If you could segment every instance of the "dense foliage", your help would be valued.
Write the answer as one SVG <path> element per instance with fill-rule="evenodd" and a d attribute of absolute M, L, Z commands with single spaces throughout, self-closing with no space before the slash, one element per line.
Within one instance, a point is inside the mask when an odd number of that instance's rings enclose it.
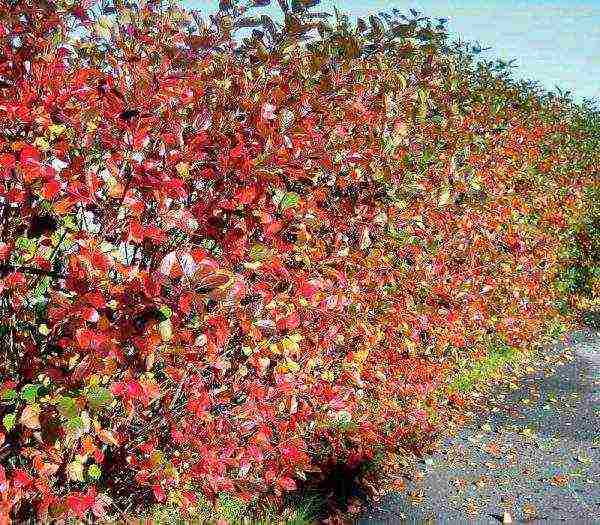
<path fill-rule="evenodd" d="M 585 188 L 583 204 L 578 213 L 573 214 L 570 222 L 570 226 L 563 234 L 564 239 L 561 266 L 560 270 L 557 276 L 557 286 L 563 297 L 561 304 L 564 310 L 574 306 L 580 310 L 596 310 L 600 305 L 599 301 L 600 297 L 600 187 L 597 183 Z"/>
<path fill-rule="evenodd" d="M 493 340 L 524 349 L 537 340 L 558 310 L 559 293 L 552 283 L 559 266 L 561 235 L 572 210 L 581 208 L 583 190 L 598 174 L 597 149 L 585 149 L 586 128 L 570 126 L 570 101 L 510 80 L 502 63 L 476 64 L 471 49 L 447 43 L 444 23 L 392 13 L 351 24 L 343 15 L 332 20 L 312 10 L 313 1 L 279 2 L 285 15 L 281 24 L 259 13 L 269 1 L 225 2 L 210 19 L 162 1 L 0 0 L 0 341 L 0 522 L 25 519 L 100 518 L 134 511 L 156 500 L 192 510 L 201 496 L 209 500 L 224 492 L 247 500 L 279 496 L 335 460 L 356 464 L 378 452 L 415 445 L 432 432 L 433 392 L 458 356 L 482 356 Z M 234 39 L 238 28 L 250 28 L 244 39 Z"/>

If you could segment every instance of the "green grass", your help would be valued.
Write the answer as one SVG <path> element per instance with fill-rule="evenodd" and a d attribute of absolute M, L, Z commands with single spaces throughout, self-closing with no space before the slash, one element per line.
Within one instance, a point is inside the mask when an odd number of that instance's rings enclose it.
<path fill-rule="evenodd" d="M 466 393 L 475 389 L 478 385 L 486 382 L 507 364 L 515 361 L 520 354 L 517 349 L 501 343 L 491 346 L 487 355 L 480 360 L 475 362 L 467 360 L 459 363 L 459 370 L 452 379 L 449 385 L 449 391 L 457 391 L 461 393 Z"/>
<path fill-rule="evenodd" d="M 318 522 L 318 517 L 323 506 L 323 501 L 322 496 L 317 493 L 307 493 L 294 495 L 284 514 L 275 510 L 265 512 L 265 517 L 257 522 L 261 525 L 273 525 L 283 523 L 287 525 L 310 525 Z"/>
<path fill-rule="evenodd" d="M 223 520 L 230 524 L 289 525 L 311 525 L 318 522 L 318 517 L 323 505 L 323 498 L 318 494 L 314 493 L 294 494 L 283 511 L 274 508 L 261 509 L 259 517 L 254 504 L 249 504 L 225 494 L 220 494 L 217 505 L 213 508 L 201 495 L 196 506 L 196 511 L 190 516 L 184 516 L 175 505 L 161 504 L 154 505 L 149 511 L 147 515 L 142 518 L 142 522 L 149 522 L 162 525 L 173 524 L 181 525 L 188 524 L 209 524 Z"/>

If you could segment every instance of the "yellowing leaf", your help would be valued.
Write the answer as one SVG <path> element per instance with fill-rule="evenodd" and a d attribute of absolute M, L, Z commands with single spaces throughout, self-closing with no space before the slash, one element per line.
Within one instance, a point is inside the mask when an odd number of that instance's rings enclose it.
<path fill-rule="evenodd" d="M 289 336 L 284 338 L 281 342 L 284 352 L 285 353 L 297 354 L 298 353 L 300 349 L 298 343 L 293 340 Z"/>
<path fill-rule="evenodd" d="M 159 323 L 159 330 L 162 340 L 166 342 L 171 340 L 172 336 L 172 325 L 170 319 L 167 319 Z"/>
<path fill-rule="evenodd" d="M 447 205 L 450 199 L 450 190 L 449 188 L 445 188 L 440 194 L 438 202 L 439 206 L 443 206 Z"/>
<path fill-rule="evenodd" d="M 287 370 L 293 373 L 297 373 L 300 369 L 300 365 L 294 361 L 288 358 L 286 358 L 284 365 Z"/>
<path fill-rule="evenodd" d="M 73 461 L 67 465 L 66 471 L 68 476 L 70 480 L 75 481 L 84 481 L 84 464 L 80 461 Z"/>

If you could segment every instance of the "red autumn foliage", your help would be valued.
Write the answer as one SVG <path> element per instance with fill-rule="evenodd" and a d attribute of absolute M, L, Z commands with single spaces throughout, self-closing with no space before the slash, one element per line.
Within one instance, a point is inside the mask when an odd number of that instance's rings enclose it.
<path fill-rule="evenodd" d="M 465 53 L 447 46 L 442 28 L 415 20 L 331 25 L 296 2 L 285 14 L 284 29 L 247 15 L 253 10 L 227 1 L 211 20 L 152 0 L 131 8 L 124 2 L 0 0 L 0 245 L 2 442 L 0 446 L 0 523 L 35 516 L 39 519 L 115 517 L 123 500 L 137 510 L 154 501 L 193 506 L 199 493 L 210 499 L 225 491 L 246 500 L 295 490 L 299 481 L 335 460 L 354 463 L 426 438 L 434 430 L 429 418 L 434 392 L 458 356 L 480 356 L 492 338 L 524 349 L 538 339 L 555 310 L 552 281 L 559 251 L 557 231 L 581 200 L 581 190 L 598 165 L 583 156 L 575 177 L 563 145 L 578 138 L 562 118 L 563 102 L 529 95 L 501 78 L 470 69 Z M 263 24 L 240 44 L 233 29 Z M 298 35 L 315 28 L 320 34 L 305 42 Z"/>

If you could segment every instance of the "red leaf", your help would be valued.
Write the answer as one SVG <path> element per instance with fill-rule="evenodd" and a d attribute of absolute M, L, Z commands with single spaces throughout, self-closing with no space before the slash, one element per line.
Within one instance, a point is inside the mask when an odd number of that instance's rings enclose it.
<path fill-rule="evenodd" d="M 278 485 L 284 490 L 288 491 L 292 491 L 296 489 L 297 487 L 296 483 L 292 478 L 288 477 L 283 477 L 278 480 Z"/>
<path fill-rule="evenodd" d="M 59 182 L 53 179 L 44 184 L 42 187 L 41 194 L 44 199 L 49 200 L 53 200 L 59 192 L 61 186 Z"/>
<path fill-rule="evenodd" d="M 252 203 L 256 197 L 257 193 L 257 190 L 255 186 L 249 186 L 239 190 L 235 197 L 238 202 L 246 205 Z"/>
<path fill-rule="evenodd" d="M 40 152 L 34 146 L 26 145 L 21 149 L 20 154 L 20 162 L 24 164 L 29 164 L 35 162 L 39 162 L 40 158 Z"/>
<path fill-rule="evenodd" d="M 21 469 L 15 469 L 12 473 L 12 479 L 14 488 L 26 488 L 32 483 L 33 479 L 28 473 Z"/>
<path fill-rule="evenodd" d="M 165 492 L 164 492 L 163 488 L 159 485 L 155 485 L 153 488 L 153 492 L 155 499 L 159 502 L 163 502 L 166 498 Z"/>
<path fill-rule="evenodd" d="M 16 164 L 16 160 L 14 156 L 10 154 L 3 154 L 1 155 L 0 156 L 0 167 L 7 169 L 13 168 Z"/>
<path fill-rule="evenodd" d="M 127 390 L 127 394 L 131 397 L 135 399 L 137 399 L 141 398 L 144 394 L 143 388 L 142 387 L 140 383 L 136 381 L 129 381 L 126 386 Z"/>

